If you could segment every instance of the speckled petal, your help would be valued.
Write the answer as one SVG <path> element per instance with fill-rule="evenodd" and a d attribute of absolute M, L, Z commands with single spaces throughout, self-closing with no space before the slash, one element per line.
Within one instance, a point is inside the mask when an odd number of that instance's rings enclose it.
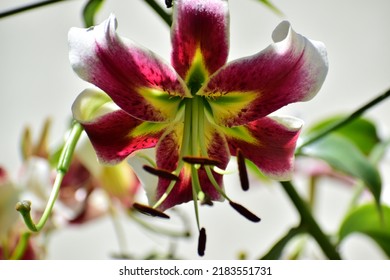
<path fill-rule="evenodd" d="M 69 43 L 70 47 L 69 58 L 74 71 L 83 79 L 97 86 L 109 95 L 119 107 L 134 117 L 142 120 L 163 122 L 174 119 L 181 99 L 185 96 L 192 96 L 187 91 L 185 84 L 170 65 L 162 61 L 157 55 L 127 39 L 120 37 L 116 32 L 116 18 L 112 15 L 101 24 L 87 29 L 73 28 L 69 31 Z"/>
<path fill-rule="evenodd" d="M 133 117 L 115 105 L 109 97 L 102 92 L 94 90 L 85 90 L 76 99 L 72 107 L 73 115 L 76 120 L 82 124 L 96 152 L 100 162 L 107 164 L 117 164 L 133 152 L 142 149 L 153 147 L 157 144 L 159 138 L 166 127 L 166 123 L 151 123 L 141 121 Z"/>
<path fill-rule="evenodd" d="M 222 68 L 211 77 L 209 82 L 199 91 L 199 95 L 208 96 L 211 109 L 216 123 L 227 126 L 241 125 L 261 118 L 290 103 L 309 100 L 315 96 L 322 86 L 328 71 L 328 65 L 325 46 L 320 42 L 312 41 L 298 34 L 293 30 L 288 22 L 282 22 L 273 32 L 274 43 L 264 50 L 252 56 L 233 61 Z"/>
<path fill-rule="evenodd" d="M 294 155 L 296 144 L 300 131 L 302 125 L 302 121 L 298 119 L 290 117 L 279 117 L 274 116 L 270 117 L 265 117 L 253 122 L 249 123 L 240 129 L 246 130 L 249 137 L 244 137 L 240 138 L 236 137 L 234 133 L 229 131 L 235 128 L 225 128 L 225 132 L 228 142 L 231 154 L 236 155 L 238 147 L 241 150 L 244 157 L 252 161 L 264 174 L 273 179 L 282 181 L 290 179 L 293 171 Z"/>
<path fill-rule="evenodd" d="M 229 48 L 228 35 L 229 22 L 228 5 L 226 0 L 179 0 L 174 3 L 173 23 L 171 32 L 173 49 L 172 54 L 172 64 L 181 77 L 185 80 L 197 54 L 201 53 L 201 60 L 204 64 L 209 75 L 213 73 L 226 63 Z"/>

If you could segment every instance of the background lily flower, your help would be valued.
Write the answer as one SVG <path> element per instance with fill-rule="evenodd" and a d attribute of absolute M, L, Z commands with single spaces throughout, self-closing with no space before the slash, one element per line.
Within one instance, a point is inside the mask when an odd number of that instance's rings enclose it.
<path fill-rule="evenodd" d="M 82 223 L 101 216 L 107 213 L 108 209 L 107 205 L 102 205 L 102 200 L 96 201 L 93 197 L 94 193 L 103 191 L 106 197 L 114 203 L 120 202 L 121 206 L 127 209 L 131 207 L 134 201 L 140 185 L 139 180 L 128 163 L 124 162 L 114 166 L 103 166 L 98 164 L 95 157 L 89 156 L 94 152 L 89 141 L 86 137 L 82 137 L 74 159 L 62 183 L 59 199 L 68 208 L 72 210 L 72 216 L 71 223 Z"/>
<path fill-rule="evenodd" d="M 172 56 L 170 65 L 150 51 L 125 38 L 120 37 L 116 32 L 117 21 L 113 15 L 100 25 L 88 29 L 72 28 L 69 33 L 70 59 L 74 71 L 83 79 L 105 91 L 87 90 L 80 94 L 73 106 L 73 117 L 83 125 L 102 163 L 116 164 L 140 149 L 156 147 L 156 166 L 152 167 L 160 178 L 154 194 L 148 196 L 153 207 L 164 210 L 180 203 L 198 199 L 207 202 L 225 197 L 222 186 L 222 175 L 215 172 L 212 166 L 224 170 L 231 156 L 241 152 L 243 157 L 253 161 L 267 176 L 279 180 L 288 180 L 292 172 L 295 145 L 302 125 L 300 120 L 290 117 L 278 117 L 268 115 L 289 103 L 311 100 L 319 90 L 326 76 L 328 67 L 325 48 L 322 43 L 310 40 L 296 33 L 286 21 L 277 26 L 272 35 L 274 43 L 255 55 L 227 63 L 229 34 L 228 1 L 216 0 L 203 1 L 197 0 L 179 0 L 174 2 L 174 9 L 172 31 Z M 167 173 L 177 176 L 176 178 L 169 177 Z"/>
<path fill-rule="evenodd" d="M 18 214 L 15 210 L 15 205 L 20 199 L 22 192 L 20 186 L 9 178 L 6 170 L 0 165 L 0 260 L 13 258 L 15 249 L 21 236 L 21 222 Z M 34 241 L 36 240 L 29 239 L 24 252 L 19 257 L 22 259 L 34 259 L 38 258 L 39 250 Z"/>
<path fill-rule="evenodd" d="M 14 211 L 15 205 L 18 201 L 21 192 L 16 186 L 10 179 L 5 169 L 0 166 L 0 241 L 4 240 L 18 220 L 18 212 Z"/>

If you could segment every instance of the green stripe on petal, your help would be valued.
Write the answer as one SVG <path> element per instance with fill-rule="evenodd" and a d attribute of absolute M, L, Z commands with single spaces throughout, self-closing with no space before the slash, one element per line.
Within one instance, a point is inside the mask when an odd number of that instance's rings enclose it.
<path fill-rule="evenodd" d="M 210 107 L 216 123 L 223 123 L 227 119 L 239 119 L 241 115 L 246 113 L 251 104 L 255 99 L 259 97 L 259 93 L 255 92 L 230 92 L 225 94 L 216 92 L 212 94 L 207 98 L 209 102 Z"/>
<path fill-rule="evenodd" d="M 104 93 L 100 91 L 90 89 L 82 92 L 77 98 L 72 106 L 73 116 L 84 128 L 94 148 L 101 163 L 110 164 L 117 164 L 135 151 L 148 148 L 154 147 L 168 124 L 162 123 L 152 123 L 144 122 L 133 117 L 121 109 Z"/>
<path fill-rule="evenodd" d="M 212 74 L 225 64 L 228 56 L 229 42 L 229 19 L 228 4 L 226 0 L 182 0 L 175 1 L 173 13 L 173 22 L 171 32 L 172 44 L 173 48 L 172 53 L 172 65 L 181 77 L 187 77 L 195 57 L 198 49 L 200 50 L 208 72 Z"/>
<path fill-rule="evenodd" d="M 172 126 L 172 124 L 162 123 L 144 122 L 133 129 L 129 135 L 129 137 L 137 137 L 146 135 L 151 134 L 157 134 L 164 130 L 170 126 Z"/>
<path fill-rule="evenodd" d="M 229 138 L 233 138 L 240 141 L 244 141 L 251 144 L 256 145 L 258 141 L 250 132 L 248 128 L 246 126 L 226 127 L 222 127 L 222 126 L 217 129 Z"/>
<path fill-rule="evenodd" d="M 155 108 L 155 110 L 160 112 L 161 114 L 166 116 L 171 115 L 175 116 L 180 108 L 180 102 L 182 101 L 182 97 L 169 95 L 166 92 L 159 89 L 153 88 L 142 87 L 137 90 L 142 96 L 145 100 Z"/>
<path fill-rule="evenodd" d="M 209 74 L 206 68 L 200 48 L 197 48 L 191 67 L 188 72 L 185 81 L 192 95 L 195 95 L 203 85 L 203 84 L 207 78 L 208 79 Z"/>

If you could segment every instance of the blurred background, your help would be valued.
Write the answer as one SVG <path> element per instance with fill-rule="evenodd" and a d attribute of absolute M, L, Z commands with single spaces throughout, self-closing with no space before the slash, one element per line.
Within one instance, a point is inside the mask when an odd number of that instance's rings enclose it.
<path fill-rule="evenodd" d="M 390 0 L 360 0 L 326 1 L 300 0 L 272 0 L 285 16 L 279 16 L 255 0 L 230 0 L 230 60 L 256 53 L 271 44 L 271 33 L 281 20 L 288 19 L 296 31 L 312 39 L 322 41 L 327 45 L 329 61 L 329 74 L 319 94 L 310 102 L 290 105 L 280 111 L 302 118 L 307 126 L 332 114 L 350 112 L 390 87 Z M 51 136 L 54 146 L 62 142 L 71 117 L 71 106 L 75 98 L 88 84 L 79 79 L 73 72 L 68 61 L 67 32 L 72 27 L 83 27 L 81 12 L 86 0 L 70 0 L 1 19 L 0 20 L 0 162 L 15 178 L 21 163 L 19 146 L 23 126 L 30 125 L 37 134 L 48 116 L 54 121 Z M 278 184 L 252 184 L 250 191 L 242 194 L 236 173 L 225 177 L 227 193 L 261 217 L 262 223 L 252 224 L 232 210 L 227 203 L 217 203 L 212 207 L 202 207 L 200 213 L 201 224 L 208 230 L 207 248 L 204 259 L 234 259 L 242 252 L 246 252 L 249 259 L 259 257 L 292 226 L 298 222 L 298 216 Z M 115 14 L 119 23 L 118 31 L 122 36 L 130 38 L 157 53 L 168 61 L 170 56 L 170 31 L 163 21 L 141 0 L 107 0 L 97 18 L 97 22 L 103 21 L 111 13 Z M 54 234 L 50 240 L 47 255 L 48 259 L 106 259 L 119 250 L 111 220 L 106 217 L 83 226 L 67 228 Z M 334 231 L 345 208 L 351 194 L 348 189 L 338 187 L 331 182 L 325 183 L 318 193 L 320 199 L 314 213 L 326 231 Z M 156 249 L 166 251 L 170 244 L 165 238 L 149 233 L 130 221 L 124 223 L 129 252 L 136 254 Z M 372 241 L 355 234 L 342 244 L 342 255 L 348 259 L 380 259 L 385 257 Z M 175 251 L 181 258 L 198 259 L 196 250 L 197 238 L 193 205 L 189 203 L 178 208 L 186 213 L 196 237 L 177 242 Z M 388 137 L 390 132 L 390 103 L 385 101 L 368 112 L 367 116 L 379 123 L 381 128 L 380 133 Z M 0 0 L 0 11 L 24 5 L 34 1 L 20 0 Z M 385 201 L 390 201 L 388 171 L 389 171 L 388 157 L 384 172 L 385 191 L 383 195 Z M 319 249 L 314 255 L 321 259 L 322 255 Z M 312 250 L 316 251 L 315 243 Z"/>

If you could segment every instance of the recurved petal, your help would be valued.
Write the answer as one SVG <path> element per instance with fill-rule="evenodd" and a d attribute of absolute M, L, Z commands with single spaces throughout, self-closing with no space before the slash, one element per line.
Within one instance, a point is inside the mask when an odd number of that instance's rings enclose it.
<path fill-rule="evenodd" d="M 157 154 L 156 158 L 158 167 L 165 170 L 172 171 L 176 170 L 179 162 L 180 145 L 182 138 L 182 128 L 178 126 L 175 130 L 165 136 L 157 146 Z M 169 195 L 159 207 L 160 210 L 164 210 L 172 207 L 176 205 L 190 201 L 193 199 L 192 191 L 191 172 L 191 165 L 185 162 L 180 172 L 179 177 Z M 228 147 L 225 138 L 219 133 L 214 130 L 207 133 L 210 138 L 207 142 L 208 157 L 219 160 L 218 168 L 225 169 L 229 160 L 229 156 Z M 220 200 L 221 196 L 216 190 L 210 181 L 204 168 L 202 166 L 198 171 L 200 186 L 208 199 L 213 200 Z M 154 192 L 154 194 L 148 196 L 152 205 L 155 202 L 164 194 L 171 182 L 170 180 L 163 178 L 159 178 L 157 189 Z M 213 176 L 221 188 L 223 188 L 222 182 L 223 176 L 212 171 Z"/>
<path fill-rule="evenodd" d="M 293 30 L 288 22 L 281 22 L 274 31 L 272 36 L 274 43 L 262 51 L 252 56 L 233 61 L 222 68 L 211 77 L 209 82 L 198 93 L 210 97 L 209 101 L 212 112 L 217 123 L 227 126 L 241 125 L 265 116 L 290 103 L 309 100 L 315 96 L 322 86 L 328 71 L 328 64 L 325 46 L 320 42 L 310 40 L 298 34 Z"/>
<path fill-rule="evenodd" d="M 101 24 L 87 29 L 73 28 L 68 33 L 70 49 L 69 58 L 74 71 L 83 79 L 97 86 L 109 95 L 119 107 L 136 118 L 148 121 L 168 121 L 174 118 L 182 97 L 190 96 L 182 80 L 171 66 L 162 61 L 157 55 L 150 51 L 141 47 L 133 42 L 119 36 L 116 32 L 116 18 L 112 15 Z"/>
<path fill-rule="evenodd" d="M 115 164 L 121 161 L 134 151 L 155 146 L 164 129 L 168 125 L 164 123 L 152 123 L 144 122 L 131 116 L 121 109 L 104 93 L 99 91 L 89 89 L 82 92 L 76 99 L 72 107 L 73 117 L 82 124 L 96 152 L 100 162 L 108 164 Z"/>
<path fill-rule="evenodd" d="M 250 123 L 240 128 L 244 134 L 241 133 L 241 137 L 233 131 L 237 127 L 231 128 L 223 128 L 227 138 L 231 154 L 235 155 L 239 147 L 244 157 L 252 161 L 267 176 L 273 179 L 282 181 L 290 179 L 293 171 L 294 163 L 294 154 L 297 140 L 303 123 L 298 119 L 290 117 L 280 117 L 273 116 L 269 117 L 265 117 Z"/>
<path fill-rule="evenodd" d="M 208 74 L 212 74 L 222 66 L 227 60 L 229 45 L 229 23 L 228 4 L 226 0 L 179 0 L 174 2 L 173 26 L 172 24 L 171 35 L 173 48 L 172 55 L 172 64 L 181 77 L 185 80 L 197 54 L 201 53 L 201 61 L 203 62 Z"/>

